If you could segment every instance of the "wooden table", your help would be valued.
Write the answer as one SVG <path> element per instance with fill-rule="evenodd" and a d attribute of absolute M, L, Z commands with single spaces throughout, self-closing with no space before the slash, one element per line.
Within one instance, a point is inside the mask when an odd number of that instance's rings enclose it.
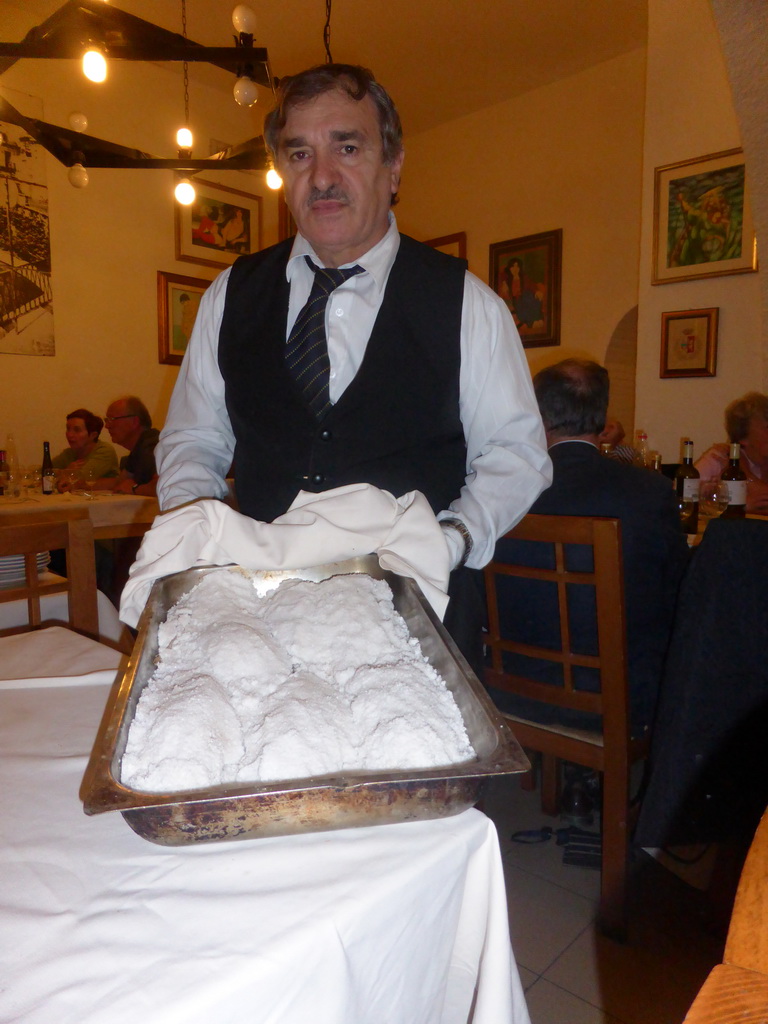
<path fill-rule="evenodd" d="M 114 494 L 103 492 L 92 498 L 72 494 L 50 495 L 37 495 L 33 497 L 17 498 L 0 497 L 0 517 L 4 522 L 23 511 L 55 511 L 63 508 L 82 507 L 86 508 L 92 523 L 95 539 L 106 539 L 142 536 L 150 527 L 159 510 L 157 498 L 135 495 Z"/>

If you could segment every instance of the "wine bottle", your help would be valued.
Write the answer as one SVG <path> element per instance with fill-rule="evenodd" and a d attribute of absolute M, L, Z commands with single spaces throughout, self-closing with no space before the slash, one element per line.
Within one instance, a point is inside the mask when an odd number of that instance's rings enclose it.
<path fill-rule="evenodd" d="M 4 495 L 8 487 L 9 479 L 9 467 L 5 450 L 0 450 L 0 496 Z"/>
<path fill-rule="evenodd" d="M 684 444 L 683 461 L 676 471 L 675 482 L 679 512 L 682 526 L 687 534 L 696 535 L 698 528 L 699 493 L 700 489 L 700 475 L 693 464 L 693 442 L 685 439 Z"/>
<path fill-rule="evenodd" d="M 49 442 L 45 441 L 43 446 L 44 450 L 41 470 L 42 484 L 42 494 L 53 494 L 55 487 L 55 478 L 50 451 Z"/>
<path fill-rule="evenodd" d="M 722 513 L 722 518 L 744 518 L 746 510 L 746 498 L 747 484 L 746 475 L 740 466 L 740 443 L 731 443 L 730 448 L 729 466 L 722 473 L 721 480 L 727 483 L 729 496 L 728 505 Z"/>
<path fill-rule="evenodd" d="M 633 460 L 635 465 L 647 468 L 650 464 L 649 453 L 648 436 L 646 432 L 642 430 L 637 430 L 635 438 L 635 447 L 636 453 Z"/>

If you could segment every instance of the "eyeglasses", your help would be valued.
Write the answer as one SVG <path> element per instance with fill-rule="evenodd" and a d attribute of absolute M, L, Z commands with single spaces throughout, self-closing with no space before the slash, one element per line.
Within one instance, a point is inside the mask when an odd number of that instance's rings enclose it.
<path fill-rule="evenodd" d="M 125 414 L 118 416 L 105 416 L 104 422 L 107 425 L 121 419 L 133 418 L 135 414 Z"/>

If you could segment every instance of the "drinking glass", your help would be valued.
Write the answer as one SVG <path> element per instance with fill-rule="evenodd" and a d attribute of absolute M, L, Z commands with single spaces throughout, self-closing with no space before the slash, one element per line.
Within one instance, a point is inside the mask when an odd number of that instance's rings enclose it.
<path fill-rule="evenodd" d="M 87 499 L 92 500 L 96 497 L 98 492 L 94 489 L 94 484 L 96 477 L 94 470 L 90 467 L 82 475 L 84 487 L 81 493 Z"/>
<path fill-rule="evenodd" d="M 42 492 L 42 483 L 41 468 L 37 466 L 27 466 L 21 468 L 21 481 L 22 495 L 29 498 L 38 497 Z"/>
<path fill-rule="evenodd" d="M 72 491 L 78 476 L 77 471 L 69 467 L 57 471 L 57 490 L 63 493 Z"/>
<path fill-rule="evenodd" d="M 700 511 L 706 518 L 718 518 L 727 507 L 729 499 L 728 483 L 719 480 L 702 482 L 700 486 Z"/>

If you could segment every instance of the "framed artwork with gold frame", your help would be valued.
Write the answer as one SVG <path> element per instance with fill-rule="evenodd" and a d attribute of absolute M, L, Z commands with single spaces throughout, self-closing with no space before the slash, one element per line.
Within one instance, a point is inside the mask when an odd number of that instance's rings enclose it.
<path fill-rule="evenodd" d="M 746 167 L 742 150 L 734 149 L 659 167 L 655 170 L 654 199 L 653 285 L 706 277 L 757 271 L 756 239 L 746 179 Z"/>
<path fill-rule="evenodd" d="M 506 303 L 515 321 L 524 347 L 555 346 L 560 344 L 561 277 L 562 273 L 562 229 L 558 229 L 490 244 L 489 273 L 489 285 Z"/>
<path fill-rule="evenodd" d="M 191 205 L 175 204 L 175 255 L 178 260 L 221 269 L 233 263 L 239 256 L 261 250 L 262 197 L 215 183 L 194 178 L 196 197 Z"/>
<path fill-rule="evenodd" d="M 466 259 L 466 232 L 458 232 L 453 234 L 427 240 L 425 244 L 437 249 L 447 254 L 461 258 Z"/>
<path fill-rule="evenodd" d="M 178 275 L 157 271 L 158 313 L 158 350 L 160 364 L 180 365 L 188 344 L 202 295 L 211 283 L 207 280 Z"/>
<path fill-rule="evenodd" d="M 719 307 L 662 312 L 661 334 L 660 378 L 711 377 L 716 376 L 717 341 L 719 313 Z"/>

